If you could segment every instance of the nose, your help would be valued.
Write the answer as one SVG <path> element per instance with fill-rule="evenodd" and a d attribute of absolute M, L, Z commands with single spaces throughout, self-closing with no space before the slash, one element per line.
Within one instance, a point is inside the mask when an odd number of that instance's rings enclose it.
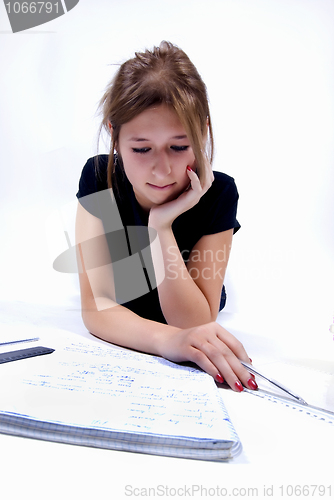
<path fill-rule="evenodd" d="M 158 178 L 162 179 L 167 176 L 171 173 L 171 168 L 170 159 L 167 153 L 165 152 L 160 152 L 156 157 L 154 162 L 153 171 L 154 175 Z"/>

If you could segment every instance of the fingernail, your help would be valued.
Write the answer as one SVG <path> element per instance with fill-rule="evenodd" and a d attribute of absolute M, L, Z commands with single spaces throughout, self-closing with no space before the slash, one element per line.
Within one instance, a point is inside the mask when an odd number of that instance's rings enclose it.
<path fill-rule="evenodd" d="M 250 374 L 253 379 L 255 379 L 255 375 L 251 373 Z"/>
<path fill-rule="evenodd" d="M 252 359 L 250 357 L 249 359 L 250 363 L 252 363 Z"/>
<path fill-rule="evenodd" d="M 188 171 L 192 171 L 192 168 L 188 165 L 187 164 L 187 169 Z"/>
<path fill-rule="evenodd" d="M 220 384 L 224 383 L 224 380 L 222 376 L 218 373 L 216 376 L 216 380 L 220 383 L 222 383 Z"/>
<path fill-rule="evenodd" d="M 235 384 L 236 389 L 240 392 L 244 391 L 243 390 L 243 388 L 242 384 L 238 381 L 236 381 Z"/>
<path fill-rule="evenodd" d="M 254 390 L 258 389 L 258 386 L 256 382 L 251 378 L 248 380 L 248 384 L 249 388 Z"/>

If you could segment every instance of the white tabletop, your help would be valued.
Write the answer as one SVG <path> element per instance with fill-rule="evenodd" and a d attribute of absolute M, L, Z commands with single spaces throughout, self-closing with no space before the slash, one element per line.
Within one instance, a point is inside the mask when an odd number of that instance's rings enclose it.
<path fill-rule="evenodd" d="M 323 498 L 334 494 L 332 455 L 334 447 L 334 425 L 319 420 L 286 407 L 259 398 L 244 392 L 240 394 L 221 388 L 224 401 L 243 445 L 242 454 L 226 463 L 219 463 L 171 458 L 82 447 L 0 435 L 1 498 L 12 498 L 74 498 L 87 499 L 96 496 L 119 499 L 131 497 L 151 496 L 198 497 L 244 496 L 282 498 L 283 494 L 290 496 L 302 486 L 305 496 L 308 491 L 318 497 L 324 492 Z M 297 392 L 310 403 L 334 411 L 334 373 L 332 353 L 320 346 L 313 350 L 313 358 L 308 348 L 298 351 L 291 349 L 286 353 L 284 344 L 264 336 L 265 328 L 257 330 L 258 336 L 248 333 L 245 320 L 239 315 L 225 313 L 218 320 L 242 341 L 252 355 L 253 364 Z M 13 303 L 7 305 L 1 316 L 2 327 L 8 331 L 39 335 L 43 340 L 60 332 L 78 336 L 90 337 L 80 320 L 80 313 L 76 307 L 61 310 L 55 307 Z M 248 329 L 252 325 L 247 318 Z"/>

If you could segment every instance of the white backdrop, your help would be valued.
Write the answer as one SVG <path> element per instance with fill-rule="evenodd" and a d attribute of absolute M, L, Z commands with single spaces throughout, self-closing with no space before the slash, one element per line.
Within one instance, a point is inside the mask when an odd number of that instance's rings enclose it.
<path fill-rule="evenodd" d="M 58 307 L 58 312 L 71 308 L 80 324 L 78 276 L 57 273 L 52 268 L 52 260 L 68 247 L 63 230 L 67 228 L 72 244 L 74 240 L 72 222 L 79 176 L 86 159 L 97 152 L 96 142 L 99 119 L 96 115 L 97 104 L 116 67 L 136 51 L 159 44 L 163 38 L 177 44 L 186 51 L 197 67 L 207 85 L 211 104 L 216 144 L 215 170 L 224 171 L 236 179 L 240 195 L 239 218 L 242 228 L 235 237 L 227 277 L 229 299 L 225 314 L 241 314 L 246 329 L 258 330 L 268 336 L 286 338 L 298 345 L 306 336 L 310 343 L 334 346 L 328 328 L 334 314 L 334 236 L 333 225 L 334 203 L 333 191 L 334 83 L 334 2 L 330 0 L 161 0 L 80 0 L 79 4 L 67 14 L 49 23 L 24 32 L 12 34 L 4 5 L 0 3 L 0 109 L 1 199 L 0 296 L 3 308 L 13 307 L 19 317 L 29 304 Z"/>

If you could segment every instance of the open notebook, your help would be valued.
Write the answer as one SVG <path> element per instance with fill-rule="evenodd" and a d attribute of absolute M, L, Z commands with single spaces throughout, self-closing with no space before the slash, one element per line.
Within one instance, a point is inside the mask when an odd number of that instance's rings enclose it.
<path fill-rule="evenodd" d="M 0 432 L 8 434 L 73 444 L 177 457 L 208 460 L 224 460 L 234 456 L 241 450 L 241 444 L 225 408 L 218 390 L 212 378 L 196 368 L 175 364 L 160 358 L 123 349 L 116 349 L 108 345 L 76 337 L 71 337 L 58 346 L 47 344 L 57 350 L 49 355 L 17 361 L 0 365 L 0 378 L 7 381 L 0 388 Z"/>

